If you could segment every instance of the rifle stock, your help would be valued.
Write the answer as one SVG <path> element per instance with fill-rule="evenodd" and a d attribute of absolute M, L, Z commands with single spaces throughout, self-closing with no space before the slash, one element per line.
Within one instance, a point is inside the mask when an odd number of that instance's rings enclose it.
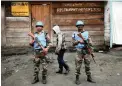
<path fill-rule="evenodd" d="M 29 31 L 28 35 L 31 36 L 32 39 L 35 39 L 35 36 L 30 32 Z"/>

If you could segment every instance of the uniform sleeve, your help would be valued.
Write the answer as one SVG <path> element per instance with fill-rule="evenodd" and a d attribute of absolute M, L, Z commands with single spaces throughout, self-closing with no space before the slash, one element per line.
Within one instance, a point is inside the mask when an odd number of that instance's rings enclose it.
<path fill-rule="evenodd" d="M 94 50 L 93 44 L 92 46 L 93 42 L 92 44 L 92 40 L 90 36 L 90 34 L 88 38 L 89 46 L 91 48 L 92 54 Z"/>
<path fill-rule="evenodd" d="M 50 48 L 52 45 L 49 35 L 47 33 L 46 38 L 47 44 L 47 48 Z"/>
<path fill-rule="evenodd" d="M 91 46 L 92 44 L 92 40 L 89 34 L 88 41 Z"/>

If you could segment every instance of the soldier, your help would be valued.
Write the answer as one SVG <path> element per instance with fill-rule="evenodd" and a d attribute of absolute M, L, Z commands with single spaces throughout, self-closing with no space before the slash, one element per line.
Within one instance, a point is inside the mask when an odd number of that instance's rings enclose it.
<path fill-rule="evenodd" d="M 58 59 L 59 69 L 56 73 L 62 74 L 63 72 L 63 67 L 64 67 L 66 71 L 65 72 L 64 74 L 68 74 L 69 72 L 69 67 L 66 63 L 63 58 L 64 58 L 64 54 L 66 50 L 65 36 L 60 30 L 59 26 L 57 25 L 53 27 L 54 33 L 57 34 L 57 43 L 55 52 L 58 56 L 57 61 Z"/>
<path fill-rule="evenodd" d="M 34 35 L 31 33 L 27 34 L 31 36 L 33 40 L 32 41 L 30 44 L 31 45 L 34 47 L 35 55 L 34 62 L 33 60 L 34 64 L 34 78 L 32 82 L 32 84 L 34 84 L 38 82 L 39 82 L 39 76 L 38 78 L 40 68 L 40 64 L 42 64 L 42 80 L 43 84 L 46 84 L 47 80 L 46 81 L 47 71 L 47 66 L 46 55 L 51 45 L 50 39 L 47 33 L 43 31 L 43 26 L 44 26 L 42 22 L 40 21 L 36 23 L 36 31 L 38 31 L 34 33 Z"/>
<path fill-rule="evenodd" d="M 78 28 L 78 32 L 74 32 L 72 36 L 73 41 L 73 45 L 74 45 L 77 51 L 77 55 L 75 59 L 76 71 L 75 75 L 76 73 L 76 79 L 75 83 L 78 84 L 80 84 L 79 77 L 80 73 L 80 69 L 83 61 L 84 59 L 85 70 L 87 77 L 87 81 L 90 82 L 95 83 L 91 77 L 90 66 L 90 59 L 89 61 L 90 53 L 89 55 L 88 51 L 85 46 L 86 46 L 84 41 L 80 36 L 79 38 L 78 34 L 81 34 L 85 40 L 86 40 L 91 44 L 92 44 L 91 39 L 89 35 L 88 31 L 86 31 L 83 29 L 84 25 L 84 22 L 79 20 L 79 21 L 76 22 L 76 27 Z"/>

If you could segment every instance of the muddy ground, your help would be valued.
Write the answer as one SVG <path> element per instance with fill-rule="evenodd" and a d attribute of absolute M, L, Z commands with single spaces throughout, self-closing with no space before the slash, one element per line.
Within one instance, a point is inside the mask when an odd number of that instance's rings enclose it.
<path fill-rule="evenodd" d="M 37 82 L 39 83 L 33 85 L 31 84 L 33 72 L 33 65 L 32 58 L 33 60 L 33 55 L 32 53 L 21 55 L 3 56 L 2 55 L 2 60 L 1 64 L 2 64 L 1 68 L 2 84 L 1 86 L 77 86 L 74 82 L 75 80 L 75 65 L 74 60 L 75 56 L 75 52 L 70 52 L 65 53 L 65 59 L 69 65 L 71 70 L 69 74 L 69 75 L 60 74 L 56 74 L 55 72 L 58 68 L 56 57 L 57 59 L 57 57 L 55 54 L 49 53 L 48 57 L 53 57 L 53 63 L 50 63 L 48 67 L 48 83 L 45 85 L 42 84 L 41 81 L 41 70 L 40 73 L 40 82 Z M 91 69 L 92 75 L 96 83 L 90 83 L 86 81 L 86 76 L 84 70 L 84 65 L 82 65 L 80 80 L 81 82 L 80 86 L 122 86 L 122 51 L 118 50 L 111 50 L 111 51 L 106 53 L 102 52 L 100 53 L 98 52 L 94 54 L 96 55 L 95 59 L 97 63 L 97 65 L 95 64 L 94 63 L 92 59 L 90 57 L 91 61 Z"/>

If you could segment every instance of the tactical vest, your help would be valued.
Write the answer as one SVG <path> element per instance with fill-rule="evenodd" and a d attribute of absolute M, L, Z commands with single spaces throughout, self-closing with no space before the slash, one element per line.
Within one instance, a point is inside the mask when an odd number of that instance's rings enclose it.
<path fill-rule="evenodd" d="M 44 47 L 46 47 L 47 43 L 46 35 L 47 35 L 44 31 L 39 34 L 37 32 L 33 35 L 38 38 L 38 42 Z M 34 44 L 34 49 L 41 49 L 40 45 L 35 41 Z"/>
<path fill-rule="evenodd" d="M 84 39 L 80 38 L 77 34 L 80 32 L 74 32 L 72 36 L 76 41 L 82 40 Z M 81 34 L 85 40 L 88 40 L 89 35 L 88 31 L 85 31 L 81 33 Z M 80 43 L 74 47 L 79 48 L 84 48 L 85 46 L 85 44 L 82 44 Z"/>

